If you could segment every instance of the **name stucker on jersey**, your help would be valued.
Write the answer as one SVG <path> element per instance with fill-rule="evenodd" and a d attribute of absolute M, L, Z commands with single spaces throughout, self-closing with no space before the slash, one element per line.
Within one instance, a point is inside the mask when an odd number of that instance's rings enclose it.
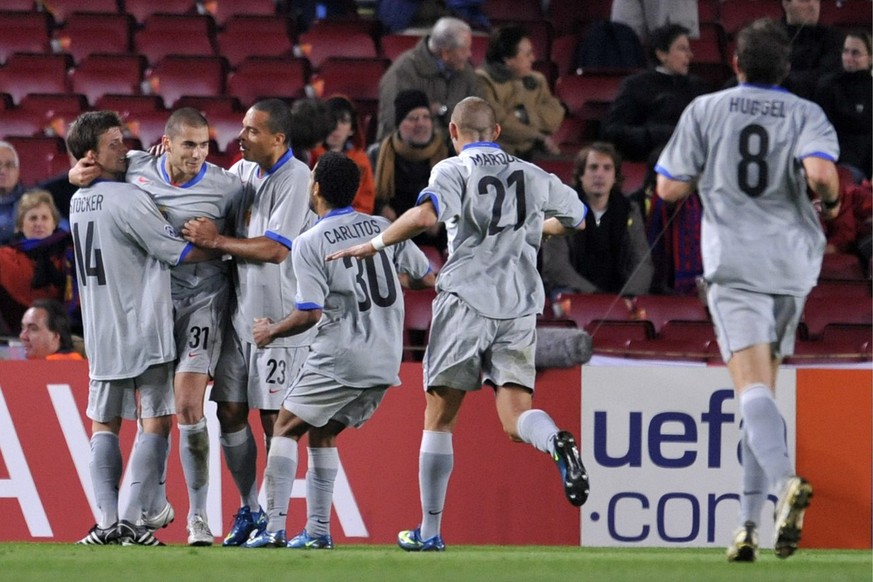
<path fill-rule="evenodd" d="M 382 231 L 375 219 L 357 222 L 348 225 L 344 225 L 324 231 L 323 235 L 330 244 L 334 244 L 338 242 L 365 237 L 374 236 Z"/>
<path fill-rule="evenodd" d="M 497 153 L 477 153 L 470 156 L 470 160 L 477 166 L 486 165 L 506 165 L 516 160 L 516 158 L 504 152 Z"/>
<path fill-rule="evenodd" d="M 70 210 L 71 213 L 78 212 L 89 212 L 100 211 L 102 207 L 103 194 L 92 194 L 90 195 L 74 197 L 71 201 Z"/>
<path fill-rule="evenodd" d="M 729 112 L 734 113 L 740 113 L 750 115 L 766 115 L 778 118 L 785 118 L 785 102 L 780 100 L 760 100 L 741 97 L 732 97 L 729 102 Z"/>

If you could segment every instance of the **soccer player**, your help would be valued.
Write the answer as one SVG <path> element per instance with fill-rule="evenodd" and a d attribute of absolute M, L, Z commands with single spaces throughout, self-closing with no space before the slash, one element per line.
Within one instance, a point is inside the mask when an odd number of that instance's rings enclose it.
<path fill-rule="evenodd" d="M 454 110 L 448 132 L 459 155 L 435 165 L 429 182 L 414 207 L 370 241 L 331 255 L 330 259 L 349 257 L 366 258 L 421 232 L 439 221 L 447 225 L 450 255 L 439 275 L 429 344 L 424 359 L 426 406 L 419 470 L 423 520 L 418 528 L 400 532 L 397 543 L 407 551 L 441 551 L 445 548 L 440 529 L 449 477 L 453 466 L 452 434 L 465 393 L 480 389 L 483 381 L 495 389 L 497 411 L 505 433 L 514 441 L 526 442 L 551 455 L 557 463 L 568 500 L 575 506 L 583 505 L 588 495 L 588 477 L 572 434 L 559 429 L 545 411 L 531 408 L 535 377 L 534 360 L 536 338 L 535 321 L 544 304 L 543 286 L 536 269 L 536 254 L 543 234 L 566 234 L 583 226 L 587 209 L 572 189 L 534 165 L 508 155 L 494 142 L 500 131 L 493 108 L 478 96 L 461 100 Z"/>
<path fill-rule="evenodd" d="M 180 437 L 180 456 L 189 496 L 187 527 L 189 545 L 200 546 L 212 545 L 214 538 L 207 521 L 209 439 L 204 411 L 204 398 L 210 377 L 214 376 L 224 331 L 230 291 L 227 262 L 218 258 L 202 263 L 177 265 L 171 272 L 171 284 L 174 307 L 174 332 L 177 354 L 174 382 L 175 406 Z M 160 210 L 178 233 L 187 220 L 201 216 L 209 218 L 222 228 L 233 204 L 238 203 L 243 188 L 238 176 L 205 161 L 208 154 L 209 130 L 207 119 L 194 108 L 182 108 L 173 112 L 167 120 L 162 140 L 163 154 L 157 157 L 142 151 L 129 151 L 126 180 L 146 190 L 156 202 Z M 154 530 L 169 525 L 175 514 L 162 486 L 145 506 L 141 522 Z M 94 176 L 88 172 L 88 164 L 82 161 L 71 172 L 71 180 L 79 184 L 88 184 Z"/>
<path fill-rule="evenodd" d="M 169 268 L 183 262 L 204 260 L 213 256 L 183 241 L 163 217 L 148 193 L 123 181 L 128 162 L 119 116 L 112 112 L 102 111 L 81 114 L 70 128 L 67 137 L 68 150 L 77 159 L 88 158 L 101 172 L 91 186 L 78 190 L 72 199 L 70 216 L 89 365 L 90 384 L 87 414 L 92 420 L 91 455 L 90 465 L 100 520 L 79 544 L 111 544 L 162 545 L 146 526 L 135 523 L 141 518 L 144 496 L 159 486 L 174 410 L 172 383 L 175 350 Z M 123 466 L 118 436 L 123 418 L 137 418 L 136 393 L 138 392 L 143 434 L 129 461 L 132 477 L 129 503 L 119 522 L 118 507 L 118 484 Z"/>
<path fill-rule="evenodd" d="M 818 106 L 777 87 L 789 70 L 790 40 L 779 25 L 764 18 L 741 30 L 733 63 L 741 85 L 696 99 L 684 111 L 676 130 L 656 165 L 658 194 L 668 203 L 681 200 L 697 187 L 703 203 L 702 250 L 708 305 L 713 317 L 721 353 L 731 375 L 743 419 L 742 440 L 743 479 L 740 526 L 726 553 L 729 561 L 755 561 L 758 547 L 757 525 L 769 489 L 778 493 L 775 526 L 775 553 L 785 559 L 795 552 L 800 537 L 804 511 L 813 495 L 810 483 L 794 474 L 784 435 L 784 422 L 772 394 L 781 357 L 793 354 L 795 333 L 805 300 L 818 276 L 825 244 L 824 234 L 806 191 L 807 186 L 820 197 L 825 219 L 838 213 L 838 184 L 835 163 L 839 152 L 835 132 Z"/>
<path fill-rule="evenodd" d="M 308 227 L 315 217 L 309 207 L 308 188 L 309 168 L 294 157 L 290 148 L 291 116 L 287 104 L 275 98 L 255 103 L 246 113 L 240 135 L 240 144 L 243 158 L 229 170 L 242 178 L 243 194 L 231 228 L 234 236 L 224 235 L 214 222 L 204 217 L 188 221 L 182 231 L 186 239 L 201 247 L 215 249 L 236 258 L 236 304 L 232 316 L 232 326 L 223 343 L 210 398 L 217 403 L 222 445 L 228 467 L 240 492 L 242 506 L 223 542 L 224 546 L 238 546 L 245 542 L 253 531 L 263 531 L 268 519 L 258 503 L 256 476 L 256 446 L 248 421 L 249 408 L 258 408 L 269 451 L 273 426 L 287 386 L 302 365 L 315 330 L 277 339 L 268 346 L 259 349 L 251 335 L 254 318 L 267 317 L 278 320 L 292 312 L 297 283 L 289 255 L 294 239 Z"/>
<path fill-rule="evenodd" d="M 372 415 L 390 386 L 398 384 L 402 347 L 403 305 L 400 277 L 417 287 L 433 286 L 434 277 L 424 254 L 410 241 L 384 250 L 372 258 L 325 263 L 325 256 L 354 242 L 367 241 L 390 224 L 387 219 L 359 213 L 351 207 L 361 175 L 355 163 L 341 153 L 329 152 L 319 158 L 310 182 L 310 200 L 320 219 L 314 227 L 296 239 L 293 250 L 293 263 L 298 283 L 295 310 L 278 323 L 266 318 L 257 319 L 252 330 L 258 346 L 264 346 L 278 338 L 302 332 L 316 326 L 316 335 L 303 368 L 287 392 L 276 422 L 265 474 L 268 504 L 267 530 L 245 542 L 245 548 L 286 546 L 285 521 L 298 461 L 297 440 L 309 433 L 309 468 L 306 475 L 308 519 L 305 528 L 286 544 L 291 549 L 333 549 L 329 526 L 333 490 L 339 464 L 336 437 L 348 426 L 360 427 Z"/>

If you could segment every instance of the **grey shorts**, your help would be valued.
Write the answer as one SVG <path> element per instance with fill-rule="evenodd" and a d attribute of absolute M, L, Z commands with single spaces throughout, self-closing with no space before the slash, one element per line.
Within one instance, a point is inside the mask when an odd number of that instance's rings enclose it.
<path fill-rule="evenodd" d="M 715 327 L 721 355 L 724 362 L 728 362 L 734 352 L 759 344 L 770 344 L 773 356 L 779 358 L 793 355 L 796 332 L 806 298 L 787 295 L 773 295 L 738 289 L 710 283 L 708 287 L 707 298 L 710 311 Z"/>
<path fill-rule="evenodd" d="M 286 394 L 283 403 L 284 408 L 313 427 L 323 427 L 329 420 L 334 420 L 346 426 L 360 427 L 371 417 L 382 400 L 388 387 L 380 386 L 362 389 L 344 386 L 334 379 L 311 371 L 302 372 Z"/>
<path fill-rule="evenodd" d="M 439 293 L 433 304 L 433 319 L 429 342 L 423 362 L 424 387 L 444 386 L 467 391 L 479 390 L 484 382 L 499 386 L 515 384 L 528 388 L 533 391 L 535 378 L 536 318 L 535 314 L 513 319 L 494 319 L 482 316 L 453 294 Z"/>
<path fill-rule="evenodd" d="M 135 378 L 115 380 L 90 380 L 88 402 L 86 413 L 89 418 L 97 422 L 108 423 L 116 418 L 137 419 L 137 390 L 139 394 L 140 418 L 153 418 L 175 414 L 175 408 L 173 386 L 173 363 L 166 363 L 152 366 Z"/>
<path fill-rule="evenodd" d="M 220 290 L 194 294 L 174 300 L 174 332 L 177 349 L 177 357 L 176 372 L 187 372 L 214 375 L 221 350 L 223 334 L 227 317 L 226 312 L 229 294 L 226 286 Z"/>
<path fill-rule="evenodd" d="M 215 371 L 214 383 L 209 399 L 216 402 L 246 402 L 250 408 L 264 410 L 278 410 L 282 404 L 285 393 L 298 374 L 309 352 L 309 347 L 274 347 L 258 348 L 254 345 L 240 340 L 237 335 L 231 331 L 226 337 L 222 347 L 221 356 Z"/>

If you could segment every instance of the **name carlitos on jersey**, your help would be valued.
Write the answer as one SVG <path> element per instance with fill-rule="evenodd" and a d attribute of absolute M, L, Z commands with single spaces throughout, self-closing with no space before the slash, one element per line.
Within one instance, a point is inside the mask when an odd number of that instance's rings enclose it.
<path fill-rule="evenodd" d="M 342 225 L 338 227 L 330 229 L 326 229 L 323 234 L 328 243 L 333 244 L 348 240 L 374 236 L 382 231 L 376 220 L 371 219 L 352 223 L 349 225 Z"/>

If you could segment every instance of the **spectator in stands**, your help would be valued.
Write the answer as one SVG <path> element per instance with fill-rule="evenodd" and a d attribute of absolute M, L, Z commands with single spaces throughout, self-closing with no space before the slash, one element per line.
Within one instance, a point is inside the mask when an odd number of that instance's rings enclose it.
<path fill-rule="evenodd" d="M 358 212 L 373 214 L 375 205 L 375 183 L 371 164 L 364 148 L 365 145 L 356 109 L 348 98 L 338 95 L 330 98 L 325 101 L 332 123 L 332 129 L 321 145 L 317 146 L 311 153 L 313 166 L 326 151 L 334 151 L 343 153 L 355 162 L 360 172 L 360 183 L 352 205 Z"/>
<path fill-rule="evenodd" d="M 408 89 L 418 89 L 427 95 L 430 105 L 430 112 L 438 122 L 440 130 L 446 138 L 449 119 L 454 106 L 462 99 L 468 96 L 480 96 L 476 75 L 469 61 L 471 55 L 472 35 L 470 26 L 458 18 L 445 17 L 438 20 L 428 36 L 422 38 L 416 46 L 400 55 L 383 75 L 379 85 L 380 92 L 378 116 L 379 124 L 377 139 L 381 140 L 390 135 L 396 128 L 395 122 L 394 99 L 402 91 Z"/>
<path fill-rule="evenodd" d="M 575 160 L 573 185 L 581 200 L 591 209 L 585 219 L 585 229 L 566 237 L 552 237 L 543 243 L 542 277 L 550 294 L 562 292 L 593 293 L 620 293 L 624 295 L 640 295 L 648 293 L 652 281 L 653 267 L 648 251 L 643 218 L 639 206 L 621 193 L 621 157 L 611 143 L 596 142 L 580 150 Z"/>
<path fill-rule="evenodd" d="M 560 150 L 551 136 L 559 127 L 564 117 L 565 111 L 559 100 L 551 94 L 545 76 L 533 70 L 535 56 L 529 33 L 521 26 L 511 25 L 495 29 L 491 34 L 484 64 L 477 72 L 480 90 L 483 96 L 493 107 L 502 130 L 498 138 L 498 143 L 505 152 L 530 160 L 536 151 L 540 150 L 559 155 Z"/>
<path fill-rule="evenodd" d="M 870 32 L 858 29 L 847 34 L 843 45 L 841 70 L 821 78 L 816 88 L 815 101 L 820 104 L 836 130 L 840 146 L 839 164 L 851 167 L 856 176 L 870 179 L 873 171 L 871 156 L 873 148 L 873 116 L 870 111 L 873 104 L 873 85 L 871 85 L 871 67 L 873 63 Z"/>
<path fill-rule="evenodd" d="M 645 43 L 656 29 L 670 23 L 680 24 L 689 30 L 689 35 L 693 38 L 699 38 L 699 18 L 697 0 L 613 0 L 611 8 L 610 21 L 623 23 L 631 27 L 636 33 L 641 41 Z"/>
<path fill-rule="evenodd" d="M 13 145 L 5 141 L 0 141 L 0 244 L 7 244 L 12 238 L 16 230 L 16 217 L 19 201 L 25 190 L 19 180 L 20 176 L 20 170 L 18 154 Z"/>
<path fill-rule="evenodd" d="M 69 233 L 59 228 L 60 215 L 49 192 L 36 190 L 25 193 L 18 204 L 16 222 L 16 233 L 7 245 L 0 247 L 0 312 L 7 323 L 20 322 L 23 314 L 36 299 L 51 298 L 59 301 L 73 298 L 72 240 Z"/>
<path fill-rule="evenodd" d="M 828 26 L 819 24 L 820 8 L 820 0 L 782 0 L 784 15 L 782 23 L 791 42 L 790 72 L 782 85 L 800 97 L 812 99 L 815 91 L 817 80 L 828 73 L 840 70 L 841 51 L 843 47 L 843 36 L 841 32 Z"/>
<path fill-rule="evenodd" d="M 653 69 L 634 74 L 624 80 L 603 124 L 603 138 L 615 144 L 624 157 L 636 161 L 645 161 L 654 149 L 665 144 L 670 137 L 684 108 L 696 97 L 706 92 L 707 88 L 701 79 L 688 73 L 693 56 L 690 46 L 688 29 L 678 24 L 668 24 L 653 31 L 650 40 L 652 57 L 659 64 Z"/>
<path fill-rule="evenodd" d="M 418 90 L 404 90 L 395 97 L 392 109 L 395 116 L 394 123 L 397 129 L 379 143 L 369 148 L 370 160 L 375 170 L 376 190 L 376 212 L 392 221 L 414 206 L 421 191 L 428 183 L 431 170 L 438 162 L 448 157 L 448 146 L 441 133 L 435 131 L 434 124 L 427 95 Z M 444 252 L 447 246 L 444 228 L 438 226 L 412 239 L 419 245 L 434 245 Z"/>
<path fill-rule="evenodd" d="M 60 302 L 50 299 L 40 299 L 35 301 L 24 314 L 21 321 L 21 331 L 19 336 L 28 359 L 63 360 L 83 360 L 83 356 L 74 350 L 74 343 L 71 330 L 71 322 Z"/>

